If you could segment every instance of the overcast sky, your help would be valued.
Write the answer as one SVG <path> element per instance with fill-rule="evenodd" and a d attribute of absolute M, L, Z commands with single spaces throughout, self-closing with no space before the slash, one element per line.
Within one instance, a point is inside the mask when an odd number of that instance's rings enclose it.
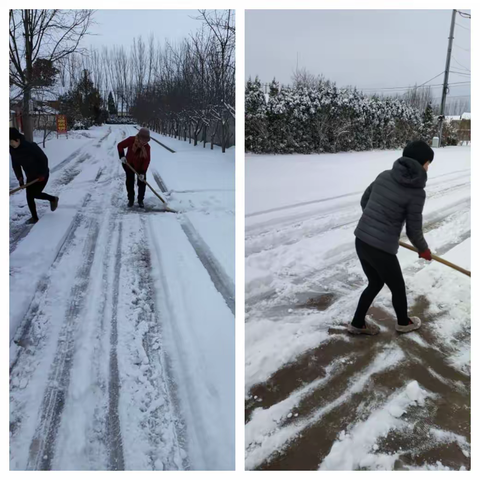
<path fill-rule="evenodd" d="M 336 81 L 338 86 L 354 85 L 360 88 L 370 88 L 401 87 L 425 82 L 444 70 L 452 10 L 269 10 L 246 10 L 246 78 L 259 76 L 262 82 L 269 82 L 274 77 L 282 83 L 290 83 L 297 61 L 300 68 L 307 68 L 312 74 L 323 74 L 326 78 Z M 457 16 L 454 36 L 453 57 L 450 69 L 469 74 L 470 68 L 470 52 L 461 49 L 470 50 L 470 20 Z M 470 93 L 469 86 L 452 86 L 451 95 L 465 95 Z M 469 76 L 451 75 L 450 83 L 471 81 Z M 441 88 L 434 88 L 434 97 L 441 96 Z M 430 83 L 438 84 L 443 82 L 443 75 Z"/>
<path fill-rule="evenodd" d="M 95 34 L 87 37 L 84 42 L 85 46 L 93 46 L 97 47 L 118 45 L 122 45 L 128 48 L 133 44 L 133 39 L 141 35 L 146 39 L 153 33 L 157 39 L 163 42 L 166 38 L 173 42 L 184 38 L 201 27 L 201 22 L 192 18 L 199 15 L 198 10 L 97 10 L 94 15 L 95 25 L 90 29 L 90 33 Z"/>

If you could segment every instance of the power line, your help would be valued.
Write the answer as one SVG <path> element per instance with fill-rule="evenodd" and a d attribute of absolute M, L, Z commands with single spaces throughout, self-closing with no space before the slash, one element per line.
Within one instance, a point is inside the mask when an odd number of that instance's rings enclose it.
<path fill-rule="evenodd" d="M 470 31 L 470 28 L 465 27 L 462 25 L 456 22 L 455 21 L 455 25 L 459 26 L 464 29 L 468 31 Z"/>
<path fill-rule="evenodd" d="M 462 50 L 467 51 L 465 52 L 470 52 L 470 49 L 466 49 L 460 46 L 456 43 L 454 43 L 454 47 L 455 45 L 456 47 L 461 49 Z"/>
<path fill-rule="evenodd" d="M 471 72 L 468 68 L 463 65 L 452 55 L 452 57 L 457 64 L 461 67 L 469 72 Z"/>
<path fill-rule="evenodd" d="M 445 72 L 443 71 L 437 75 L 429 80 L 423 83 L 418 87 L 420 87 L 425 85 L 436 78 L 440 76 Z"/>
<path fill-rule="evenodd" d="M 471 73 L 461 72 L 456 71 L 452 70 L 450 70 L 450 73 L 463 76 L 470 77 L 471 75 Z"/>
<path fill-rule="evenodd" d="M 444 72 L 441 72 L 437 75 L 436 75 L 432 78 L 429 80 L 427 80 L 427 81 L 420 84 L 419 87 L 422 87 L 428 83 L 429 83 L 433 80 L 434 80 L 439 77 L 439 76 L 444 74 L 446 72 L 442 71 Z"/>
<path fill-rule="evenodd" d="M 407 87 L 378 87 L 380 88 L 375 87 L 371 87 L 359 88 L 359 90 L 380 90 L 401 89 L 408 89 L 415 88 L 415 87 L 409 86 Z M 440 76 L 444 73 L 443 71 L 438 74 L 425 82 L 416 87 L 416 88 L 418 88 L 422 87 L 431 81 Z"/>
<path fill-rule="evenodd" d="M 465 12 L 460 12 L 462 11 L 457 10 L 457 12 L 461 17 L 471 19 L 471 15 Z"/>
<path fill-rule="evenodd" d="M 469 94 L 465 95 L 449 95 L 447 98 L 447 100 L 451 98 L 469 98 L 472 96 Z M 443 98 L 441 97 L 433 97 L 433 99 L 438 99 L 436 100 Z"/>
<path fill-rule="evenodd" d="M 412 90 L 420 88 L 436 88 L 443 87 L 443 84 L 435 84 L 431 85 L 412 86 L 398 87 L 389 87 L 377 88 L 373 87 L 365 88 L 359 88 L 357 89 L 363 91 L 367 90 L 369 91 L 402 90 Z M 449 87 L 453 87 L 458 86 L 470 84 L 472 82 L 455 82 L 448 84 Z"/>

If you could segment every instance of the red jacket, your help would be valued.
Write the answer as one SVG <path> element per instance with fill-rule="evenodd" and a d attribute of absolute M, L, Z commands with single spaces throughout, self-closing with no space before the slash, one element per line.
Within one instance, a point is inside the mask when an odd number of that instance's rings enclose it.
<path fill-rule="evenodd" d="M 120 142 L 117 147 L 121 159 L 124 155 L 128 162 L 138 173 L 143 174 L 147 171 L 150 161 L 150 146 L 146 143 L 145 148 L 147 154 L 146 158 L 141 158 L 138 153 L 133 151 L 133 146 L 136 136 L 131 136 Z M 124 149 L 127 148 L 127 155 L 124 154 Z"/>

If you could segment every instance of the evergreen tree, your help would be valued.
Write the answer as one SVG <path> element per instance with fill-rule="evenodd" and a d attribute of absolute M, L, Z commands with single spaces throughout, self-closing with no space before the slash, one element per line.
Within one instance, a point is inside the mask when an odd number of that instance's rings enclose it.
<path fill-rule="evenodd" d="M 458 145 L 459 140 L 458 139 L 458 129 L 454 126 L 453 122 L 445 121 L 444 120 L 442 130 L 442 142 L 443 146 L 454 146 Z"/>
<path fill-rule="evenodd" d="M 245 146 L 246 150 L 260 153 L 264 151 L 264 145 L 268 142 L 268 137 L 266 121 L 266 102 L 264 93 L 262 91 L 260 81 L 257 77 L 253 82 L 250 78 L 247 82 L 245 94 Z"/>
<path fill-rule="evenodd" d="M 32 81 L 31 86 L 37 89 L 40 88 L 52 87 L 56 82 L 56 78 L 59 72 L 60 71 L 56 68 L 51 60 L 43 59 L 38 59 L 33 63 L 32 70 Z"/>
<path fill-rule="evenodd" d="M 108 98 L 108 113 L 111 115 L 117 115 L 117 107 L 116 107 L 112 92 L 110 92 Z"/>
<path fill-rule="evenodd" d="M 88 70 L 84 70 L 78 83 L 75 87 L 60 98 L 60 108 L 61 112 L 67 115 L 67 122 L 71 125 L 78 121 L 83 122 L 87 128 L 92 124 L 101 124 L 104 119 L 106 112 L 102 107 L 103 103 L 100 93 L 90 78 L 90 74 Z"/>
<path fill-rule="evenodd" d="M 437 132 L 437 126 L 435 120 L 433 109 L 431 103 L 429 103 L 426 108 L 423 114 L 422 118 L 421 139 L 430 144 L 431 144 L 433 138 Z"/>

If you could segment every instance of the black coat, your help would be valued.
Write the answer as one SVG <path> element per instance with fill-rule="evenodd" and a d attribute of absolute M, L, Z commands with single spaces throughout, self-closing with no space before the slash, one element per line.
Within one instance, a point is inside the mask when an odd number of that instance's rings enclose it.
<path fill-rule="evenodd" d="M 44 152 L 36 143 L 26 141 L 22 135 L 20 139 L 20 144 L 18 148 L 14 148 L 10 147 L 10 153 L 12 161 L 12 167 L 18 180 L 23 179 L 22 167 L 25 172 L 27 180 L 27 183 L 39 177 L 45 177 L 49 175 L 48 159 Z"/>
<path fill-rule="evenodd" d="M 422 214 L 426 196 L 424 188 L 427 180 L 426 172 L 420 163 L 413 159 L 406 157 L 402 157 L 395 162 L 392 169 L 382 172 L 368 188 L 362 196 L 361 203 L 363 214 L 354 233 L 357 238 L 374 247 L 391 254 L 396 254 L 399 246 L 399 240 L 403 226 L 406 222 L 406 233 L 412 244 L 420 251 L 426 250 L 428 246 L 424 238 L 422 225 L 423 221 Z"/>

